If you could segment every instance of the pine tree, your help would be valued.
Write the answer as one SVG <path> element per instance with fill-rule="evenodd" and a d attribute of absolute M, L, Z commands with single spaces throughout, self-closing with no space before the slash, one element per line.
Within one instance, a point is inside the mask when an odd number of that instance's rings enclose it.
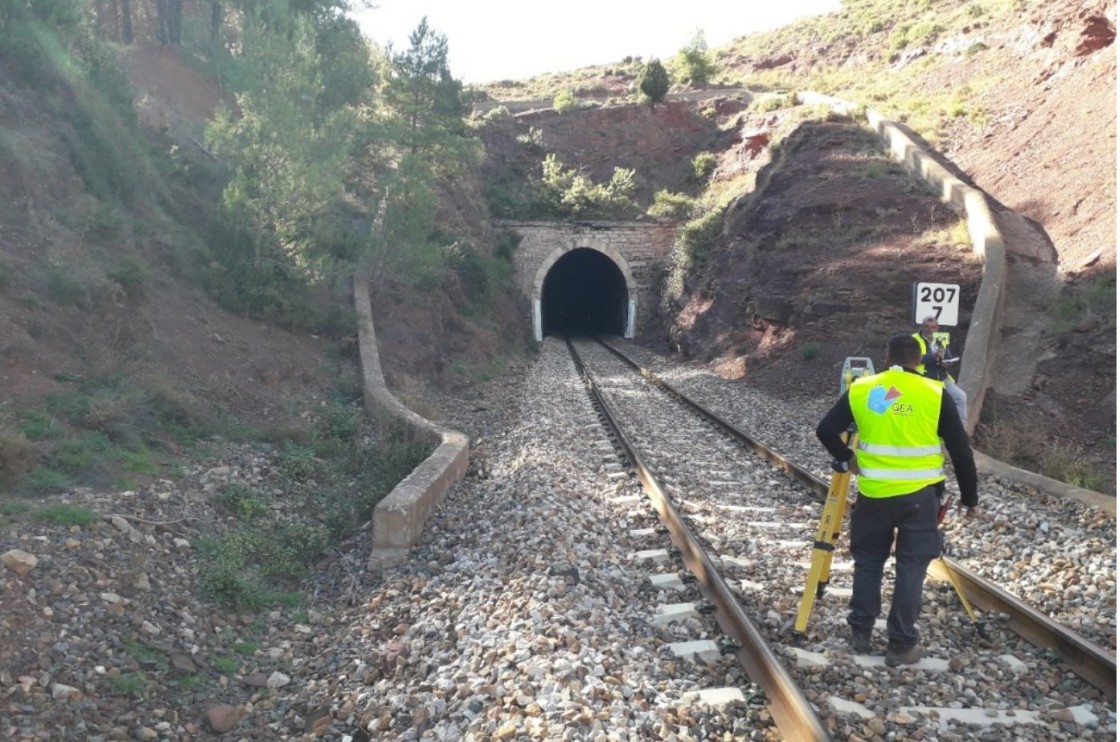
<path fill-rule="evenodd" d="M 654 103 L 662 101 L 668 92 L 669 88 L 669 79 L 667 71 L 656 57 L 642 67 L 638 77 L 639 90 L 644 96 Z"/>

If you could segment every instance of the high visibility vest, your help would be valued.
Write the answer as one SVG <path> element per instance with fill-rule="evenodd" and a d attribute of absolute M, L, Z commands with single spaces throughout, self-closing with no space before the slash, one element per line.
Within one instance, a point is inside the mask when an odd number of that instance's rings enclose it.
<path fill-rule="evenodd" d="M 942 399 L 943 383 L 892 366 L 888 371 L 855 380 L 849 390 L 849 404 L 858 432 L 856 456 L 860 471 L 858 482 L 860 492 L 867 497 L 882 498 L 908 494 L 944 480 L 941 440 L 937 432 Z"/>
<path fill-rule="evenodd" d="M 919 344 L 921 357 L 924 357 L 928 352 L 928 346 L 926 341 L 920 332 L 912 334 Z M 918 374 L 924 375 L 926 371 L 925 363 L 919 363 L 915 368 Z"/>

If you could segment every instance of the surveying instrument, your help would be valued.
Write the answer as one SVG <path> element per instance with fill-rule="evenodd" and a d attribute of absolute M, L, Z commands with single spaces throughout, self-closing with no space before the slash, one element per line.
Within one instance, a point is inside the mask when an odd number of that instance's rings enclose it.
<path fill-rule="evenodd" d="M 849 503 L 848 498 L 852 475 L 846 462 L 832 461 L 832 475 L 820 522 L 813 545 L 811 564 L 793 630 L 796 636 L 804 637 L 814 602 L 823 596 L 828 585 L 835 550 Z M 841 375 L 840 393 L 847 391 L 855 380 L 875 373 L 872 361 L 865 357 L 850 357 L 845 360 Z M 978 623 L 975 612 L 953 572 L 944 565 L 944 558 L 947 552 L 947 544 L 941 532 L 942 553 L 938 560 L 939 572 L 952 584 L 968 615 L 980 634 L 984 635 L 984 626 Z M 952 497 L 946 492 L 942 483 L 937 521 L 940 525 L 952 502 Z M 843 436 L 844 443 L 854 451 L 858 440 L 858 432 L 853 423 Z"/>

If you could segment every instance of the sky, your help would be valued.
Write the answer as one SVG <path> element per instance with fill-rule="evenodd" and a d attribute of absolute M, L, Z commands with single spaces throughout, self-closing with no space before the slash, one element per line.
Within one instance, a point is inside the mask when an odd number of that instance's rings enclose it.
<path fill-rule="evenodd" d="M 783 26 L 801 17 L 839 10 L 841 0 L 680 0 L 664 3 L 653 0 L 566 0 L 540 3 L 533 0 L 373 0 L 377 7 L 352 13 L 365 35 L 383 47 L 390 43 L 399 51 L 408 48 L 408 36 L 426 15 L 430 29 L 446 35 L 451 75 L 466 84 L 526 79 L 547 72 L 564 72 L 587 66 L 610 64 L 631 56 L 648 60 L 656 56 L 665 62 L 689 43 L 700 29 L 709 48 L 717 48 L 740 36 Z"/>

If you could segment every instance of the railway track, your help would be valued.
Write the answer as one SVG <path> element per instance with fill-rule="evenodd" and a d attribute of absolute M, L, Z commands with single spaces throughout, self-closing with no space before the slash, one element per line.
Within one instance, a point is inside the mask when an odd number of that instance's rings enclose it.
<path fill-rule="evenodd" d="M 822 497 L 827 485 L 814 473 L 754 439 L 718 413 L 696 411 L 693 403 L 616 349 L 578 341 L 579 362 L 594 381 L 598 405 L 616 424 L 627 455 L 637 460 L 638 476 L 673 537 L 674 553 L 695 575 L 725 634 L 733 638 L 749 678 L 765 691 L 775 721 L 786 739 L 826 739 L 828 724 L 818 716 L 854 715 L 873 722 L 883 716 L 896 723 L 933 717 L 952 728 L 990 727 L 986 735 L 1030 736 L 1031 727 L 1058 714 L 1086 735 L 1105 728 L 1115 702 L 1115 655 L 961 565 L 949 561 L 948 568 L 960 577 L 970 601 L 985 612 L 985 628 L 970 624 L 950 587 L 928 587 L 923 624 L 927 657 L 917 667 L 889 669 L 880 656 L 853 656 L 846 648 L 844 560 L 834 564 L 832 586 L 818 602 L 801 646 L 792 646 L 790 628 L 804 585 L 810 546 L 820 515 L 812 497 Z M 982 694 L 976 678 L 1006 678 Z M 664 610 L 689 615 L 689 602 L 671 604 Z M 655 548 L 638 554 L 665 556 Z M 746 455 L 744 445 L 760 456 Z"/>

